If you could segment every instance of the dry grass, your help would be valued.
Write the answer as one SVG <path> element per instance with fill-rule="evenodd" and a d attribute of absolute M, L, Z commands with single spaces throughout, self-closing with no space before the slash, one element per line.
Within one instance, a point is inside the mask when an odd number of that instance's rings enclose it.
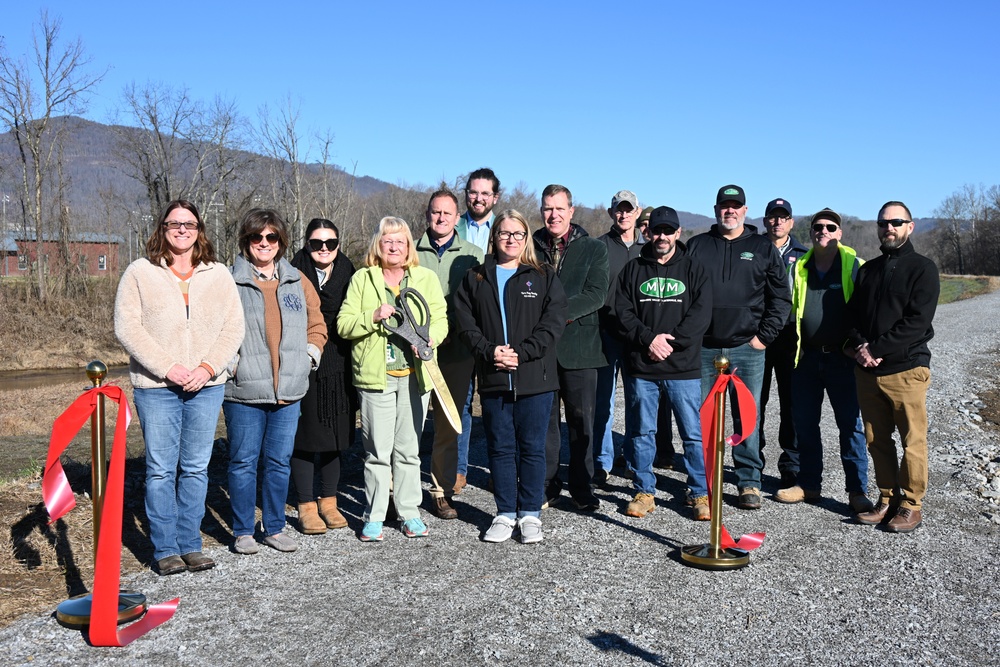
<path fill-rule="evenodd" d="M 98 357 L 110 365 L 126 363 L 127 357 L 115 338 L 113 331 L 113 308 L 116 285 L 113 280 L 103 278 L 90 281 L 73 296 L 53 296 L 44 304 L 37 301 L 28 290 L 24 281 L 6 280 L 0 283 L 0 357 L 0 368 L 7 370 L 81 367 Z"/>

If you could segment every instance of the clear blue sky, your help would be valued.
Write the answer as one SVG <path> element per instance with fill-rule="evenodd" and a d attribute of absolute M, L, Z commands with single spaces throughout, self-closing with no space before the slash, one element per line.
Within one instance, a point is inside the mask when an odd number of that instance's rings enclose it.
<path fill-rule="evenodd" d="M 607 205 L 616 189 L 634 189 L 642 202 L 710 215 L 717 187 L 732 182 L 746 187 L 751 216 L 760 216 L 768 199 L 786 197 L 800 216 L 828 207 L 870 220 L 887 199 L 906 200 L 916 217 L 929 216 L 944 198 L 966 183 L 1000 184 L 999 2 L 690 3 L 686 2 L 278 2 L 4 2 L 0 29 L 10 53 L 24 53 L 41 6 L 63 19 L 63 38 L 81 38 L 96 68 L 110 67 L 86 116 L 108 122 L 125 84 L 150 80 L 189 89 L 192 96 L 209 102 L 216 94 L 235 99 L 244 114 L 254 119 L 261 103 L 279 104 L 290 95 L 301 105 L 300 130 L 305 137 L 330 129 L 335 135 L 334 162 L 392 183 L 432 184 L 484 165 L 493 167 L 506 187 L 522 181 L 538 192 L 551 181 L 570 186 L 578 203 Z"/>

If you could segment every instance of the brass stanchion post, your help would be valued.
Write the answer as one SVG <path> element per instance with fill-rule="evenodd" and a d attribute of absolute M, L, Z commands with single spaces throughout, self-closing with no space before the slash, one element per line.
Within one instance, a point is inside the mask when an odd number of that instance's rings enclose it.
<path fill-rule="evenodd" d="M 725 406 L 727 390 L 715 396 L 715 432 L 713 436 L 716 445 L 712 485 L 713 490 L 711 508 L 710 543 L 684 546 L 681 551 L 682 560 L 695 567 L 712 570 L 728 570 L 741 568 L 749 564 L 749 553 L 741 549 L 731 548 L 726 549 L 721 546 L 722 524 L 723 468 L 725 453 Z M 730 362 L 723 354 L 714 359 L 714 366 L 720 375 L 728 370 Z"/>
<path fill-rule="evenodd" d="M 107 480 L 107 458 L 105 432 L 105 395 L 99 395 L 96 404 L 96 408 L 91 417 L 92 488 L 91 497 L 93 512 L 93 547 L 95 570 L 97 565 L 97 554 L 104 498 Z M 59 604 L 56 613 L 57 620 L 62 625 L 73 628 L 81 628 L 90 625 L 93 598 L 91 592 L 73 597 Z M 142 593 L 121 590 L 119 594 L 118 615 L 118 623 L 126 623 L 143 615 L 146 610 L 146 598 Z M 107 367 L 103 362 L 94 360 L 88 365 L 85 372 L 95 388 L 100 387 L 107 374 Z"/>

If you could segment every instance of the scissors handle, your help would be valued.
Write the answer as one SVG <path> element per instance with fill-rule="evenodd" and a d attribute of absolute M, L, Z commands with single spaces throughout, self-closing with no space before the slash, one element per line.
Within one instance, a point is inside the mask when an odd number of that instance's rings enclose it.
<path fill-rule="evenodd" d="M 420 360 L 427 361 L 433 358 L 433 349 L 430 345 L 429 326 L 429 307 L 424 297 L 415 289 L 407 287 L 401 290 L 398 297 L 398 305 L 396 314 L 400 319 L 400 323 L 396 325 L 392 324 L 387 320 L 383 320 L 383 325 L 390 331 L 396 334 L 415 347 Z M 410 306 L 411 303 L 415 304 L 422 317 L 418 320 Z M 421 319 L 424 324 L 419 324 Z"/>

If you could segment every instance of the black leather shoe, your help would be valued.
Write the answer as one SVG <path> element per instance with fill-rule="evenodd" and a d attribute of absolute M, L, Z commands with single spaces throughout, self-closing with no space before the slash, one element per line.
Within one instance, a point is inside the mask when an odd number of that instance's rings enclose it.
<path fill-rule="evenodd" d="M 216 564 L 214 560 L 200 552 L 193 552 L 181 556 L 181 558 L 189 570 L 193 572 L 207 570 L 213 568 Z"/>
<path fill-rule="evenodd" d="M 157 569 L 160 575 L 163 576 L 178 574 L 188 570 L 188 566 L 179 555 L 173 555 L 157 560 Z"/>
<path fill-rule="evenodd" d="M 584 512 L 593 512 L 597 510 L 600 504 L 598 499 L 591 493 L 586 494 L 573 497 L 573 502 L 578 510 Z"/>

